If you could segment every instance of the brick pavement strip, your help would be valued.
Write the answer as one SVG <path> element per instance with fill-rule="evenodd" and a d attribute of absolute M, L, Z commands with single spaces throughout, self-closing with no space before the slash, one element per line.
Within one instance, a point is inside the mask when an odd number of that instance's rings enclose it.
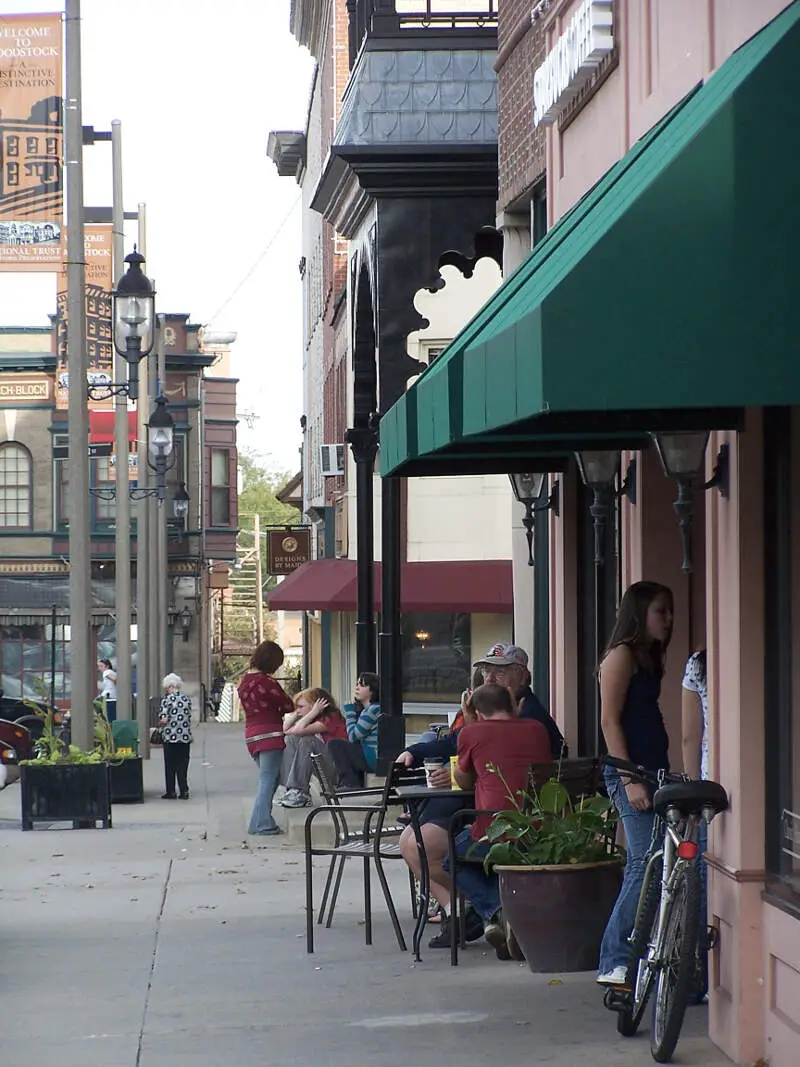
<path fill-rule="evenodd" d="M 614 1017 L 604 1009 L 592 974 L 533 976 L 524 965 L 497 962 L 492 952 L 470 946 L 457 970 L 449 968 L 449 954 L 428 951 L 418 966 L 397 948 L 376 883 L 374 946 L 364 945 L 360 864 L 347 864 L 333 928 L 319 929 L 315 955 L 305 954 L 302 850 L 284 839 L 245 840 L 246 820 L 255 787 L 255 772 L 241 741 L 241 726 L 212 723 L 198 728 L 190 771 L 191 801 L 161 801 L 161 756 L 157 751 L 145 769 L 146 804 L 114 806 L 114 830 L 19 830 L 19 786 L 0 793 L 0 973 L 3 1026 L 0 1041 L 3 1063 L 28 1063 L 36 1067 L 221 1067 L 440 1067 L 444 1064 L 474 1065 L 498 1054 L 505 1066 L 630 1067 L 652 1063 L 646 1033 L 631 1041 L 617 1037 Z M 707 1009 L 690 1009 L 678 1051 L 680 1064 L 713 1067 L 730 1063 L 706 1038 Z M 411 923 L 406 876 L 398 865 L 388 865 L 396 902 L 410 934 Z"/>

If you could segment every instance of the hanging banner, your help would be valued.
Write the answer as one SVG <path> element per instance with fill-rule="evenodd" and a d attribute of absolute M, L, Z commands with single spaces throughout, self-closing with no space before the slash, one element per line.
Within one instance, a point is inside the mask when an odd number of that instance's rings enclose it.
<path fill-rule="evenodd" d="M 86 315 L 86 339 L 88 362 L 87 380 L 89 385 L 102 386 L 113 383 L 112 291 L 113 287 L 113 249 L 111 224 L 93 224 L 84 226 Z M 56 395 L 56 407 L 63 410 L 68 407 L 69 378 L 67 364 L 67 279 L 65 271 L 59 273 L 57 300 L 57 347 L 58 365 Z M 89 410 L 108 410 L 114 406 L 114 398 L 101 400 L 88 400 Z"/>
<path fill-rule="evenodd" d="M 63 141 L 62 70 L 63 54 L 61 14 L 40 14 L 36 15 L 10 15 L 0 17 L 0 271 L 55 271 L 63 264 Z"/>

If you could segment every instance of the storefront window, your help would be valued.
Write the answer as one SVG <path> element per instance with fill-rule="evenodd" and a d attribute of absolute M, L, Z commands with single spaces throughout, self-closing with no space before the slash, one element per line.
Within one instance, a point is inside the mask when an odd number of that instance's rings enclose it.
<path fill-rule="evenodd" d="M 471 660 L 471 622 L 469 614 L 419 613 L 408 613 L 403 615 L 403 699 L 407 702 L 459 703 L 461 694 L 469 683 Z"/>
<path fill-rule="evenodd" d="M 67 628 L 63 625 L 57 625 L 55 632 L 55 658 L 53 667 L 52 627 L 49 623 L 41 625 L 9 625 L 0 627 L 0 685 L 4 698 L 16 700 L 49 700 L 51 683 L 55 681 L 55 697 L 57 702 L 66 700 L 70 697 L 69 674 L 69 643 L 65 639 Z"/>
<path fill-rule="evenodd" d="M 795 908 L 800 908 L 800 412 L 784 408 L 765 410 L 765 652 L 767 867 L 771 877 L 770 888 Z"/>

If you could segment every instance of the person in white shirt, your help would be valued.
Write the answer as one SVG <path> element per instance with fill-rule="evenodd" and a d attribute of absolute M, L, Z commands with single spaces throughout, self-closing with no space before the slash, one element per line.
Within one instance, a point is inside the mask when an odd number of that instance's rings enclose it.
<path fill-rule="evenodd" d="M 100 696 L 105 700 L 106 715 L 110 723 L 116 719 L 117 691 L 116 685 L 117 675 L 109 659 L 102 659 L 97 663 L 102 676 Z"/>

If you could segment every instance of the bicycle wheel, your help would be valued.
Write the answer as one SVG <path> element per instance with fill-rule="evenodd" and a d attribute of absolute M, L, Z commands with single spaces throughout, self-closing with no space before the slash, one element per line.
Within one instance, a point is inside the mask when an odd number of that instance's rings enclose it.
<path fill-rule="evenodd" d="M 663 857 L 658 855 L 647 868 L 635 925 L 631 938 L 631 948 L 625 985 L 632 990 L 630 1009 L 618 1011 L 617 1029 L 620 1035 L 627 1037 L 633 1036 L 637 1031 L 646 1008 L 655 977 L 655 970 L 648 963 L 647 957 L 652 933 L 657 918 L 663 866 Z"/>
<path fill-rule="evenodd" d="M 666 927 L 658 976 L 651 1032 L 651 1052 L 654 1059 L 661 1063 L 668 1062 L 671 1058 L 679 1037 L 693 978 L 700 906 L 700 879 L 696 867 L 683 861 L 676 872 L 673 895 L 666 921 Z"/>

